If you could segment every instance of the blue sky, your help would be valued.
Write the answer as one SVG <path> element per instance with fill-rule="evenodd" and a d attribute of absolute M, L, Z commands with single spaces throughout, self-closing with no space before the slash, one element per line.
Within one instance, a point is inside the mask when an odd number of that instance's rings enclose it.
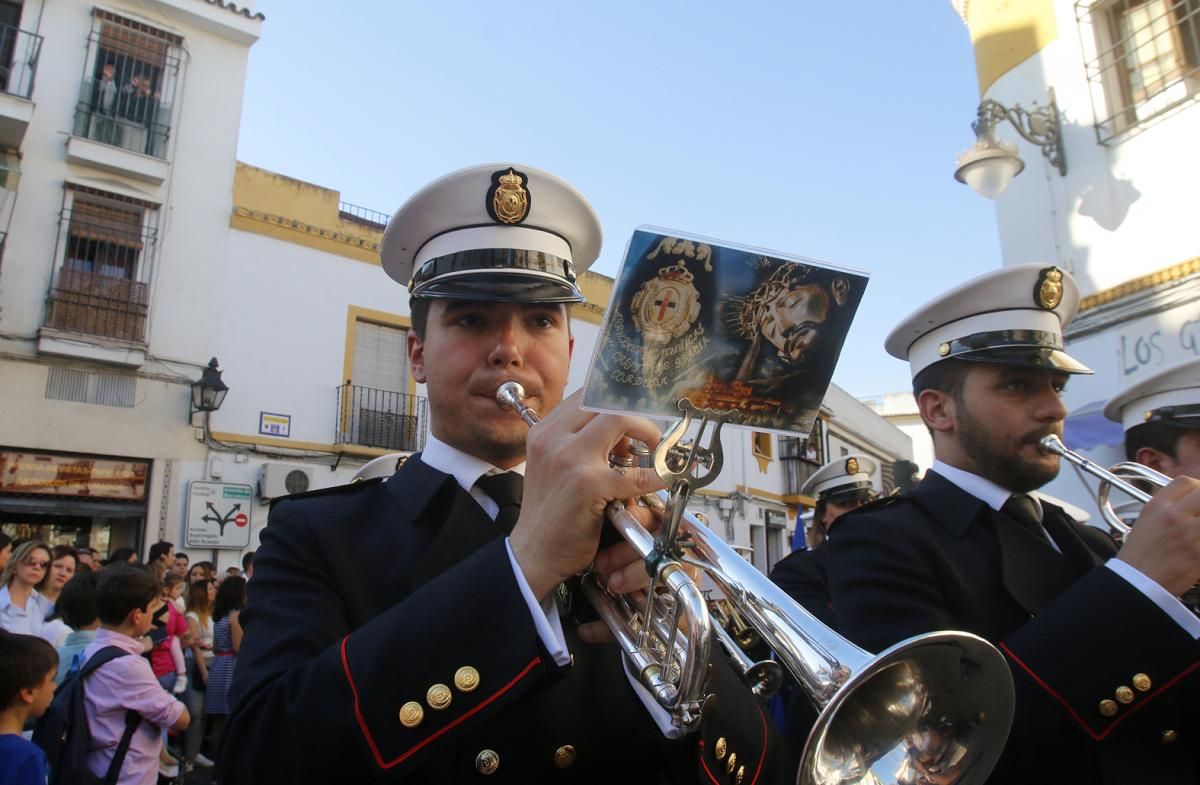
<path fill-rule="evenodd" d="M 634 227 L 651 224 L 869 270 L 870 282 L 833 381 L 858 397 L 906 389 L 908 366 L 883 352 L 884 336 L 907 314 L 946 288 L 1001 265 L 993 205 L 953 180 L 954 158 L 974 140 L 969 126 L 979 99 L 968 33 L 946 1 L 845 3 L 779 2 L 508 3 L 257 0 L 254 9 L 267 15 L 262 38 L 251 50 L 238 155 L 245 162 L 340 191 L 345 201 L 389 213 L 424 183 L 459 167 L 492 161 L 519 162 L 550 170 L 576 185 L 594 204 L 605 227 L 605 247 L 594 269 L 613 276 Z"/>

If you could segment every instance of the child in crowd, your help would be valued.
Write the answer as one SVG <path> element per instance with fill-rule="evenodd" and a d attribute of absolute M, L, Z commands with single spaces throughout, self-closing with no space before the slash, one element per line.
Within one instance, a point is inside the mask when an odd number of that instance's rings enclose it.
<path fill-rule="evenodd" d="M 58 658 L 52 646 L 43 639 L 31 635 L 11 634 L 0 630 L 0 783 L 7 785 L 47 785 L 47 760 L 42 750 L 21 735 L 26 722 L 41 716 L 53 699 Z"/>
<path fill-rule="evenodd" d="M 96 606 L 96 595 L 97 573 L 85 571 L 76 574 L 64 587 L 56 607 L 56 613 L 71 630 L 58 650 L 59 662 L 58 672 L 55 678 L 56 684 L 60 685 L 68 673 L 82 664 L 84 651 L 94 641 L 99 624 Z"/>
<path fill-rule="evenodd" d="M 88 755 L 88 767 L 98 776 L 103 776 L 112 760 L 125 727 L 127 712 L 134 711 L 141 715 L 142 721 L 134 735 L 118 779 L 119 785 L 154 785 L 157 775 L 162 729 L 176 731 L 185 729 L 191 720 L 186 707 L 160 686 L 148 661 L 142 657 L 143 647 L 139 639 L 151 630 L 154 616 L 163 604 L 160 582 L 150 572 L 117 562 L 100 573 L 97 584 L 96 605 L 101 625 L 93 642 L 84 652 L 84 662 L 102 648 L 115 645 L 131 656 L 121 656 L 105 664 L 89 677 L 85 691 L 85 702 L 94 751 Z"/>

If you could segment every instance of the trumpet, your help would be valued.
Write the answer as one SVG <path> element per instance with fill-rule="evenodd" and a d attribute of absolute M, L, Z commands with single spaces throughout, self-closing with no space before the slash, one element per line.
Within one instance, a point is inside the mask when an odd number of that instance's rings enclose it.
<path fill-rule="evenodd" d="M 1056 435 L 1050 434 L 1040 440 L 1038 446 L 1043 453 L 1057 455 L 1099 479 L 1098 502 L 1101 514 L 1110 528 L 1122 535 L 1128 535 L 1132 528 L 1119 516 L 1112 504 L 1110 496 L 1114 487 L 1139 502 L 1145 504 L 1153 495 L 1133 485 L 1132 481 L 1141 481 L 1160 489 L 1170 483 L 1170 478 L 1144 465 L 1128 461 L 1120 462 L 1107 469 L 1082 455 L 1067 448 Z"/>
<path fill-rule="evenodd" d="M 683 569 L 684 564 L 704 569 L 743 619 L 754 627 L 813 700 L 820 714 L 806 742 L 797 774 L 797 785 L 852 785 L 856 783 L 983 783 L 999 756 L 1012 722 L 1015 700 L 1011 672 L 999 651 L 985 640 L 969 633 L 940 631 L 909 638 L 874 657 L 820 623 L 693 516 L 673 504 L 678 494 L 662 490 L 639 500 L 664 520 L 659 538 L 652 536 L 620 502 L 609 502 L 607 519 L 644 560 L 652 582 L 644 604 L 610 594 L 593 575 L 585 573 L 581 585 L 645 686 L 679 727 L 690 730 L 698 726 L 715 632 L 703 594 Z M 719 427 L 712 440 L 715 450 L 701 450 L 698 443 L 679 446 L 692 417 L 686 408 L 684 418 L 664 438 L 654 456 L 660 477 L 677 477 L 698 464 L 720 467 Z M 514 409 L 531 427 L 539 418 L 524 402 L 520 384 L 507 381 L 496 394 L 499 405 Z M 733 663 L 753 680 L 760 678 L 745 655 Z"/>

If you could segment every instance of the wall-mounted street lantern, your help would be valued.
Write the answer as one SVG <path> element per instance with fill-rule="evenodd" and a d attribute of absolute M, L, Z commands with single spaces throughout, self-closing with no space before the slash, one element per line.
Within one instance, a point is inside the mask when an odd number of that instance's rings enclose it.
<path fill-rule="evenodd" d="M 191 395 L 189 413 L 189 424 L 193 423 L 194 414 L 198 412 L 210 413 L 218 410 L 222 404 L 229 388 L 222 380 L 217 359 L 214 357 L 203 371 L 201 377 L 191 385 Z"/>
<path fill-rule="evenodd" d="M 1048 91 L 1049 106 L 1039 107 L 1035 102 L 1032 111 L 1018 105 L 1008 108 L 991 99 L 985 99 L 978 107 L 977 120 L 971 125 L 976 134 L 976 145 L 958 158 L 955 178 L 990 200 L 998 197 L 1025 166 L 1014 145 L 998 141 L 994 136 L 994 129 L 1001 122 L 1007 120 L 1025 140 L 1040 147 L 1044 156 L 1064 177 L 1067 169 L 1061 142 L 1061 128 L 1053 88 Z"/>

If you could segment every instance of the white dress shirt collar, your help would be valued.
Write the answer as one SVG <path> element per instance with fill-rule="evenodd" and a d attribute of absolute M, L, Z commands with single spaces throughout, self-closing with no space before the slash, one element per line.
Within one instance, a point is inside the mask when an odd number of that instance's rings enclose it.
<path fill-rule="evenodd" d="M 453 476 L 463 489 L 470 492 L 478 479 L 486 474 L 502 473 L 504 471 L 481 459 L 466 453 L 441 441 L 431 434 L 427 434 L 425 447 L 421 454 L 421 460 L 432 468 Z M 525 462 L 506 470 L 524 475 Z"/>
<path fill-rule="evenodd" d="M 982 501 L 994 510 L 999 511 L 1003 505 L 1015 493 L 983 477 L 948 464 L 939 460 L 935 459 L 931 469 L 962 490 Z M 1033 501 L 1040 517 L 1043 512 L 1041 502 L 1036 495 L 1027 493 Z"/>

